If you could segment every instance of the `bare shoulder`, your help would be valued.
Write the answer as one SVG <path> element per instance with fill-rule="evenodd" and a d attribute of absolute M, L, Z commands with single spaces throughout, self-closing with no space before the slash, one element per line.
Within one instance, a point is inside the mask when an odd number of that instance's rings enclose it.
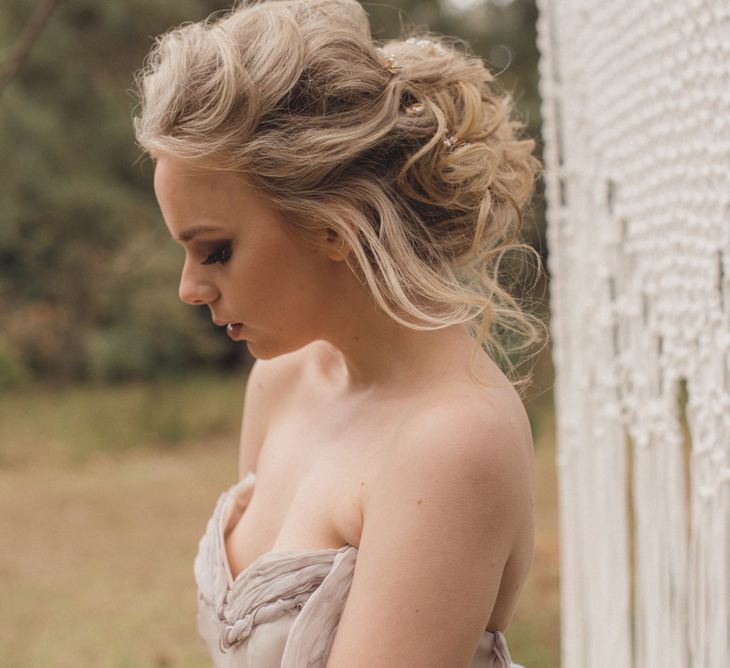
<path fill-rule="evenodd" d="M 246 382 L 239 450 L 239 477 L 243 477 L 249 471 L 255 472 L 260 449 L 272 420 L 276 419 L 278 412 L 282 410 L 302 375 L 302 371 L 312 352 L 309 345 L 304 348 L 266 360 L 257 359 L 252 366 Z"/>
<path fill-rule="evenodd" d="M 442 392 L 414 408 L 374 479 L 363 515 L 363 528 L 352 584 L 333 645 L 327 668 L 405 665 L 432 666 L 469 665 L 484 629 L 505 629 L 519 581 L 508 575 L 508 564 L 530 515 L 531 476 L 525 430 L 507 393 L 490 395 L 458 390 Z"/>
<path fill-rule="evenodd" d="M 420 470 L 423 482 L 431 478 L 439 478 L 434 484 L 446 486 L 473 486 L 487 503 L 503 505 L 505 514 L 519 521 L 519 515 L 529 513 L 532 497 L 533 471 L 533 443 L 528 417 L 518 395 L 510 387 L 486 391 L 455 388 L 441 393 L 414 410 L 398 441 L 398 454 L 391 465 L 395 467 L 410 466 Z"/>
<path fill-rule="evenodd" d="M 414 406 L 409 418 L 404 424 L 404 431 L 398 445 L 405 450 L 404 456 L 423 456 L 453 460 L 453 465 L 478 466 L 493 468 L 497 464 L 519 466 L 532 456 L 533 445 L 531 429 L 525 408 L 518 394 L 507 380 L 503 379 L 489 388 L 482 388 L 463 381 L 457 381 L 431 392 Z"/>

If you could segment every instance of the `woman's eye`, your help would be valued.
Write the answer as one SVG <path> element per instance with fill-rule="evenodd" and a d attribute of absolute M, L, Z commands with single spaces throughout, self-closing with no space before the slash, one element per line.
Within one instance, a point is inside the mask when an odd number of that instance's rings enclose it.
<path fill-rule="evenodd" d="M 209 255 L 202 263 L 204 265 L 208 265 L 217 263 L 224 264 L 231 258 L 231 243 L 227 241 L 224 245 Z"/>

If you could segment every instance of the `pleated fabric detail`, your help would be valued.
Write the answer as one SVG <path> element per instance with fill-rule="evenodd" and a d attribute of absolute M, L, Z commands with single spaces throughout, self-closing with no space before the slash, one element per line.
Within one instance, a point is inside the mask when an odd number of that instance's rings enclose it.
<path fill-rule="evenodd" d="M 256 478 L 255 473 L 251 472 L 220 495 L 202 538 L 194 564 L 194 572 L 198 590 L 198 629 L 216 668 L 325 668 L 352 581 L 358 550 L 350 544 L 337 548 L 290 550 L 264 553 L 232 579 L 225 548 L 224 537 L 234 506 L 244 511 L 250 499 Z M 469 668 L 524 668 L 512 663 L 505 636 L 501 631 L 484 631 Z"/>

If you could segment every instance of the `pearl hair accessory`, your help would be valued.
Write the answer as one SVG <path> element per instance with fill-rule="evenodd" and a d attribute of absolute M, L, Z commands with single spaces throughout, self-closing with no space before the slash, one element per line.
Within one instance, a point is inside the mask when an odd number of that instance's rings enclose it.
<path fill-rule="evenodd" d="M 412 37 L 407 39 L 405 43 L 427 49 L 434 55 L 446 56 L 447 52 L 440 44 L 428 39 L 417 39 Z M 393 54 L 385 54 L 381 48 L 377 48 L 378 52 L 384 56 L 384 66 L 387 71 L 392 74 L 396 74 L 403 69 L 399 62 L 395 58 Z"/>
<path fill-rule="evenodd" d="M 405 43 L 429 49 L 432 53 L 444 56 L 448 53 L 437 43 L 427 39 L 408 38 Z M 381 48 L 376 49 L 383 57 L 383 67 L 391 74 L 396 74 L 403 69 L 393 54 L 385 54 Z M 421 103 L 414 103 L 406 109 L 406 114 L 410 116 L 421 117 L 425 112 L 425 105 Z M 447 129 L 447 134 L 442 140 L 443 145 L 449 150 L 453 149 L 459 142 L 458 137 Z"/>
<path fill-rule="evenodd" d="M 386 70 L 391 74 L 396 74 L 403 69 L 399 62 L 395 58 L 394 54 L 385 54 L 382 48 L 377 48 L 378 53 L 383 57 L 383 65 Z"/>
<path fill-rule="evenodd" d="M 406 40 L 407 44 L 415 45 L 424 48 L 429 49 L 433 53 L 442 56 L 446 56 L 447 54 L 446 50 L 439 44 L 431 40 L 427 39 L 422 39 L 410 38 Z"/>
<path fill-rule="evenodd" d="M 422 103 L 415 103 L 406 108 L 405 113 L 409 116 L 421 117 L 425 112 L 425 105 Z M 447 130 L 447 135 L 442 139 L 442 143 L 446 146 L 447 149 L 451 149 L 459 142 L 455 134 L 451 133 Z"/>
<path fill-rule="evenodd" d="M 455 134 L 450 134 L 445 137 L 442 142 L 448 149 L 452 149 L 458 142 L 458 140 Z"/>
<path fill-rule="evenodd" d="M 387 55 L 384 62 L 386 70 L 392 74 L 396 74 L 404 68 L 398 63 L 393 55 Z"/>
<path fill-rule="evenodd" d="M 416 103 L 406 108 L 406 114 L 410 116 L 414 116 L 419 117 L 423 115 L 425 111 L 425 106 L 421 103 Z"/>

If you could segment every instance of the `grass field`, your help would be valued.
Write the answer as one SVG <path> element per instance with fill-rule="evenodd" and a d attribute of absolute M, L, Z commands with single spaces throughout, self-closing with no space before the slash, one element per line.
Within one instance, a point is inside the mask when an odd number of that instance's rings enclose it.
<path fill-rule="evenodd" d="M 238 434 L 244 376 L 199 377 L 111 387 L 33 387 L 0 399 L 0 668 L 94 668 L 201 667 L 210 665 L 195 630 L 195 589 L 192 565 L 198 542 L 219 493 L 235 481 Z M 507 636 L 514 660 L 530 668 L 555 668 L 559 665 L 558 556 L 553 428 L 550 394 L 546 393 L 531 406 L 538 472 L 538 535 L 533 567 L 518 610 Z"/>

